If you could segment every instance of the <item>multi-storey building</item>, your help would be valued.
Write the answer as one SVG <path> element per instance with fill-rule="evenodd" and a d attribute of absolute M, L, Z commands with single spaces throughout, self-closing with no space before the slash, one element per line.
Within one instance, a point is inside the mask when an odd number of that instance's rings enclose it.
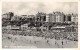
<path fill-rule="evenodd" d="M 71 21 L 71 14 L 67 14 L 66 17 L 65 23 L 66 21 L 66 23 L 70 23 Z"/>
<path fill-rule="evenodd" d="M 51 13 L 50 12 L 47 16 L 46 14 L 46 18 L 48 22 L 55 22 L 53 23 L 57 22 L 62 23 L 66 20 L 66 17 L 64 13 L 62 12 L 63 13 L 59 12 L 55 12 Z"/>
<path fill-rule="evenodd" d="M 48 21 L 53 22 L 58 22 L 63 23 L 65 21 L 65 17 L 64 13 L 58 12 L 52 12 L 54 13 L 50 13 L 49 16 L 50 20 Z"/>
<path fill-rule="evenodd" d="M 60 12 L 55 12 L 56 16 L 56 22 L 64 23 L 62 22 L 64 22 L 64 17 L 65 19 L 63 11 L 62 13 Z"/>
<path fill-rule="evenodd" d="M 46 21 L 46 13 L 41 13 L 43 12 L 39 13 L 39 11 L 36 15 L 36 19 L 38 22 L 42 22 Z"/>
<path fill-rule="evenodd" d="M 50 21 L 50 17 L 49 14 L 46 14 L 46 21 L 44 22 L 49 22 Z"/>
<path fill-rule="evenodd" d="M 56 14 L 55 13 L 53 14 L 54 13 L 51 14 L 50 12 L 49 17 L 50 18 L 49 21 L 52 22 L 56 22 Z"/>
<path fill-rule="evenodd" d="M 71 22 L 78 23 L 78 14 L 71 14 Z"/>

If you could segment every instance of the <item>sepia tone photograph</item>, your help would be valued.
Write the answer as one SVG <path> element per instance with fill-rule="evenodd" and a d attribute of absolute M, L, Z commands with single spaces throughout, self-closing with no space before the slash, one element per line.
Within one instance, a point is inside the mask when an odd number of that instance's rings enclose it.
<path fill-rule="evenodd" d="M 3 2 L 2 5 L 2 48 L 78 48 L 78 2 L 53 2 L 49 1 L 51 2 L 47 2 L 43 1 L 45 2 Z"/>

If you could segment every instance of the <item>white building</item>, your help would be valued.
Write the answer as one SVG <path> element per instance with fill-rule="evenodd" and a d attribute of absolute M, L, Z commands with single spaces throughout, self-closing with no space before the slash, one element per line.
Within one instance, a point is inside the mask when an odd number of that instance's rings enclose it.
<path fill-rule="evenodd" d="M 27 30 L 28 28 L 28 24 L 27 23 L 22 25 L 21 26 L 21 30 Z"/>
<path fill-rule="evenodd" d="M 78 21 L 78 14 L 72 14 L 71 19 L 71 21 L 77 23 Z"/>
<path fill-rule="evenodd" d="M 52 22 L 56 22 L 56 14 L 50 13 L 49 16 L 49 21 Z"/>
<path fill-rule="evenodd" d="M 44 22 L 49 22 L 50 18 L 48 14 L 46 14 L 46 21 Z"/>
<path fill-rule="evenodd" d="M 61 17 L 60 19 L 61 16 L 60 15 L 56 15 L 56 22 L 61 22 Z"/>
<path fill-rule="evenodd" d="M 64 16 L 64 14 L 60 12 L 54 12 L 56 16 L 56 22 L 62 22 L 60 23 L 64 22 L 64 18 L 63 20 Z"/>

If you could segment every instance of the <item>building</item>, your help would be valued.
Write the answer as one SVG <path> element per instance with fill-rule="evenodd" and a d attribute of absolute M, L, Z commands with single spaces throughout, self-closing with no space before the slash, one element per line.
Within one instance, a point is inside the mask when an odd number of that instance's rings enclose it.
<path fill-rule="evenodd" d="M 12 12 L 8 12 L 10 13 L 6 13 L 2 15 L 2 20 L 5 20 L 3 19 L 7 20 L 11 20 L 11 19 L 14 15 L 14 13 Z"/>
<path fill-rule="evenodd" d="M 13 12 L 8 12 L 10 13 L 6 13 L 2 15 L 2 26 L 5 26 L 10 25 L 11 18 L 15 15 L 14 14 Z"/>
<path fill-rule="evenodd" d="M 11 20 L 12 21 L 19 21 L 20 20 L 20 16 L 16 15 L 12 17 Z"/>
<path fill-rule="evenodd" d="M 61 21 L 60 16 L 61 18 L 60 14 L 61 16 L 60 12 L 54 12 L 56 15 L 56 22 L 61 22 L 60 19 Z"/>
<path fill-rule="evenodd" d="M 27 15 L 21 15 L 22 18 L 27 18 L 29 16 Z"/>
<path fill-rule="evenodd" d="M 10 23 L 12 25 L 20 26 L 22 24 L 21 20 L 22 18 L 20 16 L 16 15 L 12 17 Z"/>
<path fill-rule="evenodd" d="M 55 30 L 60 30 L 60 31 L 65 29 L 65 27 L 63 26 L 56 26 L 58 27 L 53 27 L 50 29 Z"/>
<path fill-rule="evenodd" d="M 29 15 L 26 17 L 28 22 L 35 22 L 35 15 Z"/>
<path fill-rule="evenodd" d="M 53 14 L 54 13 L 49 13 L 49 22 L 56 22 L 56 14 L 55 13 Z"/>
<path fill-rule="evenodd" d="M 65 22 L 68 23 L 72 22 L 71 21 L 71 14 L 66 14 L 66 18 Z"/>
<path fill-rule="evenodd" d="M 56 16 L 56 22 L 63 23 L 64 21 L 64 17 L 65 19 L 64 14 L 63 12 L 57 12 L 59 11 L 55 12 L 54 12 Z"/>
<path fill-rule="evenodd" d="M 39 22 L 45 22 L 46 20 L 46 13 L 38 12 L 36 15 L 36 21 Z"/>
<path fill-rule="evenodd" d="M 68 32 L 78 32 L 78 27 L 72 26 L 67 26 L 66 28 L 65 26 L 65 31 Z"/>
<path fill-rule="evenodd" d="M 71 17 L 71 22 L 73 22 L 77 24 L 78 22 L 78 14 L 73 14 L 72 12 Z"/>
<path fill-rule="evenodd" d="M 63 18 L 63 24 L 66 20 L 66 15 L 64 13 Z"/>
<path fill-rule="evenodd" d="M 65 15 L 62 11 L 61 16 L 61 23 L 64 23 L 65 21 L 66 16 Z"/>
<path fill-rule="evenodd" d="M 62 23 L 65 21 L 65 14 L 62 12 L 63 13 L 59 12 L 52 12 L 54 13 L 49 13 L 49 21 L 51 22 L 55 22 L 53 23 L 57 22 Z"/>
<path fill-rule="evenodd" d="M 46 14 L 46 21 L 44 22 L 49 22 L 51 18 L 50 18 L 49 14 Z"/>
<path fill-rule="evenodd" d="M 28 24 L 27 23 L 22 25 L 21 26 L 21 30 L 27 30 L 28 28 Z"/>
<path fill-rule="evenodd" d="M 20 26 L 12 25 L 11 28 L 11 30 L 20 30 Z"/>

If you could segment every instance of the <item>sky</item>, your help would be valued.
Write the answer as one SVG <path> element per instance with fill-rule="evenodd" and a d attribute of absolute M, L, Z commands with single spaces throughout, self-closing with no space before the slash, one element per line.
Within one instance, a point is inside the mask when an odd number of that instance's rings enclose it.
<path fill-rule="evenodd" d="M 38 13 L 38 12 L 51 13 L 54 11 L 54 12 L 57 11 L 64 12 L 65 14 L 74 13 L 78 13 L 78 3 L 76 2 L 3 2 L 2 7 L 2 12 L 3 14 L 9 12 L 14 12 L 15 15 L 34 15 Z"/>

